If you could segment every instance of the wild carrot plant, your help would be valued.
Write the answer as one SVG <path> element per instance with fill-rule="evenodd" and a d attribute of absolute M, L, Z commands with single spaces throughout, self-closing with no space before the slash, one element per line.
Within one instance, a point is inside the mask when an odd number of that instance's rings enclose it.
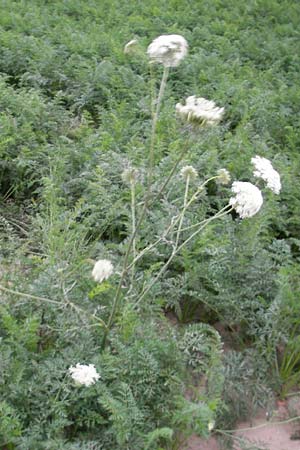
<path fill-rule="evenodd" d="M 230 198 L 229 203 L 212 216 L 188 227 L 183 227 L 186 211 L 197 200 L 200 194 L 211 181 L 216 180 L 223 184 L 229 184 L 230 176 L 226 169 L 219 169 L 216 175 L 210 177 L 196 188 L 195 192 L 190 193 L 190 181 L 197 178 L 197 171 L 191 166 L 182 167 L 180 174 L 185 186 L 183 201 L 180 213 L 172 217 L 166 229 L 162 230 L 156 241 L 148 244 L 146 248 L 137 248 L 138 238 L 140 227 L 147 218 L 151 209 L 163 194 L 182 159 L 188 157 L 188 151 L 180 156 L 171 170 L 169 177 L 162 181 L 157 195 L 152 192 L 152 188 L 155 153 L 156 133 L 160 110 L 167 83 L 170 68 L 177 66 L 187 53 L 187 41 L 180 35 L 162 35 L 153 41 L 149 46 L 147 52 L 151 63 L 158 63 L 163 65 L 163 74 L 157 98 L 153 100 L 154 108 L 149 146 L 149 153 L 146 180 L 146 189 L 140 212 L 136 207 L 136 194 L 135 189 L 138 172 L 136 168 L 126 169 L 122 175 L 123 180 L 130 185 L 131 201 L 131 232 L 123 262 L 121 262 L 121 273 L 116 292 L 111 307 L 109 318 L 105 326 L 102 344 L 102 350 L 106 346 L 109 333 L 115 321 L 121 299 L 126 302 L 135 282 L 135 268 L 137 263 L 148 251 L 153 249 L 163 240 L 169 239 L 171 254 L 151 281 L 142 287 L 141 291 L 136 294 L 135 298 L 130 298 L 133 307 L 138 308 L 155 283 L 162 277 L 177 254 L 181 252 L 185 246 L 213 221 L 228 215 L 234 208 L 242 219 L 251 217 L 259 211 L 263 203 L 263 199 L 260 189 L 249 182 L 233 182 L 232 191 L 236 196 Z M 178 116 L 192 127 L 191 132 L 195 132 L 198 128 L 217 125 L 223 118 L 224 108 L 220 108 L 212 101 L 191 96 L 186 99 L 186 105 L 178 103 L 175 108 Z M 273 168 L 269 160 L 258 156 L 253 160 L 256 170 L 253 175 L 261 178 L 267 182 L 271 189 L 279 193 L 280 189 L 280 176 Z M 121 294 L 125 287 L 128 293 Z M 131 270 L 131 279 L 127 278 Z"/>
<path fill-rule="evenodd" d="M 236 419 L 254 414 L 257 407 L 273 404 L 271 388 L 283 395 L 299 380 L 298 324 L 299 219 L 298 172 L 299 152 L 297 23 L 299 8 L 295 2 L 220 2 L 131 2 L 50 1 L 6 2 L 0 17 L 1 201 L 0 230 L 0 368 L 0 447 L 12 450 L 76 449 L 111 450 L 180 450 L 193 432 L 207 437 L 210 433 L 234 428 Z M 165 29 L 169 33 L 155 38 L 146 51 L 145 43 Z"/>

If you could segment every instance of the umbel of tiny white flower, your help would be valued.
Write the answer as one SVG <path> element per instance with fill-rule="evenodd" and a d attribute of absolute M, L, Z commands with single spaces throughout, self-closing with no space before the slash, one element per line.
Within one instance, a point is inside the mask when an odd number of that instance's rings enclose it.
<path fill-rule="evenodd" d="M 255 177 L 262 178 L 266 182 L 268 187 L 276 194 L 279 194 L 281 189 L 281 182 L 279 173 L 274 169 L 270 161 L 263 157 L 257 155 L 251 159 L 251 160 L 256 170 L 254 170 L 253 174 Z"/>
<path fill-rule="evenodd" d="M 223 116 L 224 108 L 217 107 L 214 101 L 210 101 L 204 98 L 200 97 L 192 96 L 186 97 L 185 106 L 178 102 L 176 105 L 176 111 L 178 115 L 188 122 L 197 124 L 201 126 L 210 125 L 214 125 L 220 122 Z"/>
<path fill-rule="evenodd" d="M 229 203 L 237 212 L 241 218 L 247 218 L 251 217 L 257 213 L 261 207 L 263 203 L 263 198 L 260 190 L 250 182 L 241 182 L 237 181 L 232 184 L 231 191 L 237 195 L 235 197 L 231 197 Z"/>
<path fill-rule="evenodd" d="M 198 175 L 197 171 L 196 170 L 193 166 L 189 165 L 188 166 L 184 166 L 180 171 L 180 175 L 185 181 L 189 176 L 189 179 L 194 180 Z"/>
<path fill-rule="evenodd" d="M 111 262 L 108 260 L 104 259 L 102 260 L 98 260 L 95 264 L 92 273 L 92 275 L 95 281 L 99 283 L 107 279 L 112 275 L 113 271 L 113 266 Z"/>
<path fill-rule="evenodd" d="M 134 168 L 128 168 L 123 170 L 121 177 L 124 183 L 129 184 L 135 183 L 137 180 L 138 174 L 138 170 Z"/>
<path fill-rule="evenodd" d="M 100 377 L 100 376 L 97 372 L 95 367 L 93 364 L 85 365 L 78 363 L 77 363 L 75 367 L 71 366 L 68 370 L 73 380 L 78 384 L 83 385 L 88 387 L 89 386 L 95 383 Z"/>
<path fill-rule="evenodd" d="M 153 42 L 148 46 L 147 53 L 151 61 L 156 63 L 160 63 L 167 67 L 174 67 L 178 66 L 182 59 L 187 55 L 188 47 L 187 42 L 183 36 L 174 34 L 175 35 L 162 35 L 153 40 Z"/>
<path fill-rule="evenodd" d="M 222 168 L 217 171 L 218 177 L 218 179 L 217 179 L 220 184 L 226 185 L 230 183 L 231 178 L 230 174 L 227 169 Z"/>

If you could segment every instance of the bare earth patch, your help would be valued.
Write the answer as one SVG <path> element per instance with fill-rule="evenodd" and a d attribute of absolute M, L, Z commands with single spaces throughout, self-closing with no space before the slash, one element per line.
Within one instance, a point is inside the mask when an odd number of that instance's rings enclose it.
<path fill-rule="evenodd" d="M 271 423 L 263 427 L 266 421 L 265 417 L 256 417 L 252 423 L 252 429 L 246 431 L 238 430 L 235 434 L 236 436 L 246 438 L 251 443 L 256 444 L 260 448 L 264 448 L 270 450 L 300 450 L 300 440 L 296 439 L 291 439 L 295 434 L 295 425 L 292 423 L 281 424 Z M 243 423 L 237 428 L 247 428 L 251 424 Z M 235 450 L 241 450 L 238 445 Z M 259 427 L 261 428 L 254 428 Z"/>
<path fill-rule="evenodd" d="M 245 438 L 249 444 L 256 445 L 259 449 L 274 450 L 300 450 L 300 428 L 299 421 L 279 424 L 278 422 L 287 420 L 291 417 L 289 404 L 285 402 L 279 402 L 272 418 L 269 422 L 267 421 L 265 411 L 260 412 L 251 422 L 245 422 L 239 424 L 234 435 L 238 438 Z M 192 436 L 187 445 L 183 450 L 222 450 L 222 445 L 212 436 L 209 440 L 202 439 L 196 436 Z M 238 439 L 235 439 L 235 450 L 242 450 L 238 443 Z M 298 405 L 300 409 L 300 399 L 298 398 Z"/>
<path fill-rule="evenodd" d="M 218 444 L 217 440 L 213 437 L 212 437 L 207 440 L 200 438 L 196 436 L 192 436 L 189 440 L 188 445 L 181 450 L 220 450 L 220 446 Z"/>

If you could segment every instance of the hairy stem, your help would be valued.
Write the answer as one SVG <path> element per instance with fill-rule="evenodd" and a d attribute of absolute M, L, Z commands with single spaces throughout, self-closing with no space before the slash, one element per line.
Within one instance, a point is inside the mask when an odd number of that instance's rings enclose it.
<path fill-rule="evenodd" d="M 147 196 L 150 196 L 153 176 L 154 158 L 155 141 L 156 135 L 156 131 L 160 108 L 166 85 L 169 72 L 169 67 L 164 67 L 164 70 L 160 86 L 158 97 L 156 103 L 156 108 L 153 115 L 152 122 L 152 126 L 150 142 L 149 163 L 148 177 L 147 188 Z"/>
<path fill-rule="evenodd" d="M 234 208 L 230 207 L 231 208 L 226 211 L 221 212 L 223 213 L 218 213 L 214 216 L 206 220 L 204 224 L 183 242 L 179 247 L 175 248 L 167 261 L 164 265 L 160 270 L 154 279 L 149 285 L 141 294 L 139 298 L 135 304 L 135 307 L 140 303 L 145 296 L 151 289 L 168 267 L 177 253 L 191 240 L 211 222 L 227 214 Z"/>
<path fill-rule="evenodd" d="M 181 214 L 180 216 L 179 225 L 177 231 L 175 245 L 175 249 L 177 248 L 181 231 L 185 213 L 187 208 L 187 203 L 189 186 L 190 176 L 188 173 L 186 180 L 185 192 L 184 197 L 183 209 Z"/>
<path fill-rule="evenodd" d="M 280 421 L 268 421 L 263 423 L 256 426 L 249 427 L 243 428 L 239 428 L 238 431 L 241 432 L 253 430 L 262 428 L 270 426 L 270 424 L 275 425 L 281 425 L 289 423 L 296 421 L 299 421 L 300 417 L 300 416 L 296 416 L 294 417 Z M 227 434 L 229 435 L 237 432 L 237 430 L 235 429 L 229 430 L 225 430 L 215 429 L 214 431 L 217 433 L 223 434 Z"/>
<path fill-rule="evenodd" d="M 136 256 L 135 263 L 141 258 L 149 251 L 166 238 L 168 234 L 177 224 L 180 220 L 182 216 L 182 212 L 178 215 L 173 217 L 170 224 L 163 234 L 163 235 L 159 237 L 156 241 L 150 244 L 145 248 Z M 190 200 L 190 201 L 186 203 L 186 207 L 185 210 L 197 199 L 197 195 L 201 192 L 207 183 L 213 179 L 218 178 L 214 176 L 209 179 L 202 184 L 193 195 Z M 211 219 L 205 219 L 195 224 L 194 224 L 184 228 L 181 228 L 181 232 L 200 226 L 205 223 Z M 227 205 L 217 213 L 218 215 L 227 209 L 229 205 Z M 129 266 L 131 269 L 133 261 Z"/>
<path fill-rule="evenodd" d="M 131 182 L 131 206 L 132 226 L 132 233 L 133 237 L 132 246 L 133 262 L 131 270 L 133 272 L 131 273 L 132 279 L 132 284 L 133 284 L 135 272 L 135 268 L 136 250 L 136 220 L 135 207 L 136 209 L 135 202 L 135 184 L 134 180 L 132 181 Z"/>
<path fill-rule="evenodd" d="M 87 313 L 85 310 L 79 307 L 70 301 L 66 302 L 62 302 L 50 299 L 21 292 L 9 289 L 1 285 L 0 286 L 0 290 L 12 294 L 16 296 L 27 298 L 29 299 L 47 303 L 54 304 L 63 308 L 67 305 L 66 304 L 76 311 L 81 317 L 83 315 L 82 314 L 91 316 L 95 321 L 99 322 L 101 326 L 105 329 L 106 328 L 106 324 L 105 323 L 102 319 L 95 315 Z"/>
<path fill-rule="evenodd" d="M 120 279 L 113 302 L 111 312 L 104 333 L 102 343 L 102 351 L 105 348 L 109 332 L 112 326 L 121 295 L 121 290 L 128 271 L 128 265 L 129 257 L 136 235 L 145 216 L 149 204 L 151 193 L 151 188 L 153 175 L 154 153 L 156 130 L 160 107 L 167 81 L 169 70 L 165 66 L 160 86 L 159 94 L 157 99 L 156 106 L 152 121 L 152 126 L 150 142 L 149 165 L 147 181 L 147 189 L 144 204 L 139 219 L 136 224 L 134 232 L 132 232 L 125 255 L 123 267 Z"/>
<path fill-rule="evenodd" d="M 158 192 L 155 196 L 151 203 L 152 204 L 159 198 L 165 189 L 175 172 L 179 164 L 183 158 L 186 153 L 188 144 L 189 144 L 189 141 L 187 141 L 174 165 L 165 181 L 163 183 Z"/>

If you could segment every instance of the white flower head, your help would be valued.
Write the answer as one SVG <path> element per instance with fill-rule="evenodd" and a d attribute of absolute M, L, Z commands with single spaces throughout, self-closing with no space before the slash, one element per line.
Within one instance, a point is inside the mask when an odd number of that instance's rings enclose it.
<path fill-rule="evenodd" d="M 232 184 L 231 190 L 237 195 L 235 197 L 231 197 L 229 203 L 237 212 L 241 218 L 247 218 L 251 217 L 257 213 L 261 207 L 263 203 L 263 198 L 260 190 L 250 182 L 241 182 L 237 181 Z"/>
<path fill-rule="evenodd" d="M 198 175 L 197 171 L 193 166 L 189 165 L 188 166 L 184 166 L 180 171 L 180 176 L 185 180 L 187 180 L 188 176 L 191 180 L 194 180 Z"/>
<path fill-rule="evenodd" d="M 100 376 L 97 372 L 95 367 L 93 364 L 85 365 L 78 363 L 77 363 L 75 367 L 71 366 L 68 370 L 73 380 L 78 384 L 83 385 L 88 387 L 89 386 L 95 383 L 100 377 Z"/>
<path fill-rule="evenodd" d="M 214 125 L 220 122 L 223 116 L 224 112 L 224 108 L 217 107 L 214 101 L 211 101 L 201 97 L 190 96 L 186 98 L 185 105 L 178 103 L 176 105 L 176 110 L 179 116 L 188 122 L 199 124 L 201 126 L 210 125 Z"/>
<path fill-rule="evenodd" d="M 162 64 L 166 67 L 176 67 L 186 55 L 188 50 L 188 46 L 187 42 L 183 36 L 173 34 L 175 35 L 162 35 L 158 37 L 148 46 L 147 53 L 149 57 L 153 62 Z"/>
<path fill-rule="evenodd" d="M 137 180 L 139 174 L 137 169 L 130 167 L 125 169 L 124 170 L 121 176 L 124 183 L 129 184 L 134 184 Z"/>
<path fill-rule="evenodd" d="M 218 179 L 217 179 L 220 184 L 226 185 L 230 183 L 231 178 L 230 174 L 227 169 L 222 168 L 217 171 L 218 177 Z"/>
<path fill-rule="evenodd" d="M 92 274 L 93 277 L 96 282 L 101 283 L 102 281 L 107 279 L 112 275 L 113 271 L 113 267 L 112 263 L 108 260 L 102 259 L 104 260 L 98 260 L 95 264 L 93 269 Z"/>
<path fill-rule="evenodd" d="M 136 39 L 134 39 L 130 41 L 124 46 L 124 53 L 127 54 L 133 53 L 136 49 L 138 42 Z"/>
<path fill-rule="evenodd" d="M 251 159 L 251 160 L 256 170 L 254 170 L 253 174 L 255 177 L 262 178 L 266 182 L 268 187 L 276 194 L 279 194 L 281 189 L 281 182 L 279 173 L 274 169 L 270 161 L 263 157 L 257 155 Z"/>

